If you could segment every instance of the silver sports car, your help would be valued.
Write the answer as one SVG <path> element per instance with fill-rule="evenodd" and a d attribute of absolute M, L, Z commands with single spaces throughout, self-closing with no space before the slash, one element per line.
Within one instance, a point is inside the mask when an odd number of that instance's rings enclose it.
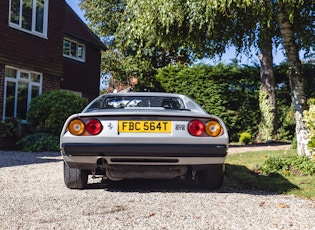
<path fill-rule="evenodd" d="M 60 140 L 61 153 L 64 160 L 64 180 L 67 187 L 71 189 L 84 189 L 87 184 L 89 175 L 101 175 L 108 180 L 139 179 L 166 179 L 190 177 L 197 180 L 199 184 L 208 189 L 219 189 L 223 182 L 223 177 L 224 162 L 227 154 L 228 142 L 228 132 L 222 120 L 216 116 L 207 113 L 189 97 L 183 95 L 166 93 L 114 93 L 101 95 L 94 100 L 80 113 L 72 115 L 67 119 L 62 130 Z"/>

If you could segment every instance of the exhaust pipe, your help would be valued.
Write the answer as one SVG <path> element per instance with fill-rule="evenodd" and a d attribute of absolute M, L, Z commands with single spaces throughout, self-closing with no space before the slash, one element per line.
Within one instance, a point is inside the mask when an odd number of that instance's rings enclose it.
<path fill-rule="evenodd" d="M 99 158 L 97 161 L 97 167 L 104 170 L 106 168 L 107 162 L 104 158 Z"/>

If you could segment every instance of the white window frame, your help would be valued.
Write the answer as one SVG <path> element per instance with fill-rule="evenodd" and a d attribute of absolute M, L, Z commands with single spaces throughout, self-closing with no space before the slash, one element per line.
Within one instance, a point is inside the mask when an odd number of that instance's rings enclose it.
<path fill-rule="evenodd" d="M 36 31 L 36 0 L 32 0 L 32 23 L 31 30 L 30 30 L 23 28 L 22 27 L 22 12 L 23 4 L 22 4 L 24 0 L 18 0 L 20 1 L 20 5 L 19 14 L 20 15 L 18 23 L 11 22 L 11 6 L 12 0 L 10 0 L 9 3 L 9 17 L 8 22 L 9 20 L 9 26 L 11 27 L 33 35 L 47 39 L 48 27 L 48 16 L 49 0 L 41 0 L 44 1 L 43 24 L 43 32 L 40 32 Z"/>
<path fill-rule="evenodd" d="M 74 56 L 69 53 L 70 54 L 65 54 L 64 51 L 64 46 L 63 49 L 63 56 L 69 58 L 73 59 L 78 61 L 85 62 L 86 58 L 86 46 L 84 44 L 72 39 L 67 38 L 69 37 L 64 37 L 63 41 L 63 45 L 65 41 L 67 41 L 76 45 L 76 54 L 78 54 L 78 47 L 81 46 L 83 50 L 82 51 L 82 58 L 77 56 L 78 55 Z M 71 45 L 70 46 L 71 48 Z"/>
<path fill-rule="evenodd" d="M 42 90 L 43 74 L 38 72 L 21 69 L 15 67 L 9 66 L 5 66 L 5 70 L 7 68 L 13 69 L 17 71 L 16 78 L 13 78 L 5 76 L 4 88 L 3 107 L 3 120 L 5 120 L 6 116 L 6 108 L 7 90 L 7 86 L 8 82 L 12 82 L 15 83 L 15 88 L 14 109 L 14 117 L 18 116 L 17 115 L 18 106 L 17 102 L 18 98 L 18 89 L 19 83 L 28 83 L 27 107 L 28 111 L 32 97 L 32 86 L 35 86 L 39 88 L 39 95 L 42 94 Z M 29 79 L 25 79 L 20 77 L 21 72 L 26 73 L 28 73 L 30 77 L 32 73 L 40 76 L 40 78 L 39 82 L 33 82 L 29 76 Z M 26 120 L 22 120 L 22 122 L 26 123 L 27 121 Z"/>

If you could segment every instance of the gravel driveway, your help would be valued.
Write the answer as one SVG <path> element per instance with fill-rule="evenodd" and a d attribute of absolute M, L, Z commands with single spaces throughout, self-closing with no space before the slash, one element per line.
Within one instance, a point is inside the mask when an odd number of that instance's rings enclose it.
<path fill-rule="evenodd" d="M 278 195 L 252 190 L 245 190 L 233 187 L 231 181 L 226 180 L 221 190 L 210 192 L 198 189 L 192 184 L 178 180 L 130 181 L 118 182 L 105 185 L 97 184 L 86 190 L 68 190 L 63 183 L 63 162 L 58 153 L 28 153 L 0 152 L 0 229 L 157 229 L 261 229 L 315 229 L 315 202 L 290 196 Z"/>

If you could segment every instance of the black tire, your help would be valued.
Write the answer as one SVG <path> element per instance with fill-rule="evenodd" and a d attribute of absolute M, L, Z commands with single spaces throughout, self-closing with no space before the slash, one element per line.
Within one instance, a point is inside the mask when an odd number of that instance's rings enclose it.
<path fill-rule="evenodd" d="M 220 165 L 212 165 L 210 166 L 206 169 L 198 171 L 198 174 L 197 174 L 199 181 L 201 187 L 203 188 L 212 190 L 219 189 L 221 188 L 224 180 L 224 168 L 222 164 L 218 164 Z"/>
<path fill-rule="evenodd" d="M 70 189 L 83 189 L 86 187 L 88 179 L 88 171 L 82 170 L 75 168 L 70 168 L 64 161 L 64 181 L 66 186 Z"/>

